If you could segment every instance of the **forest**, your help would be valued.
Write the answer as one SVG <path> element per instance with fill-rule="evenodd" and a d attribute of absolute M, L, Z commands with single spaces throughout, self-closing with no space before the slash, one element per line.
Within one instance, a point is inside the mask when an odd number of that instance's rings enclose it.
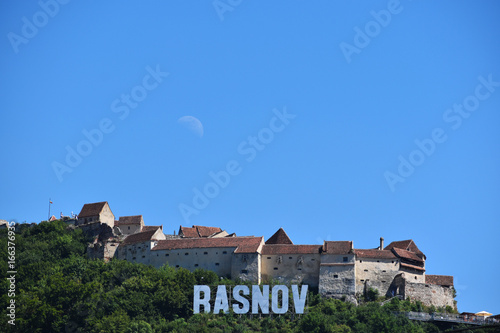
<path fill-rule="evenodd" d="M 0 230 L 0 252 L 3 259 L 0 264 L 1 287 L 3 291 L 1 295 L 1 313 L 0 332 L 138 332 L 142 333 L 155 332 L 366 332 L 439 332 L 440 328 L 430 323 L 412 321 L 396 313 L 404 311 L 437 311 L 421 304 L 395 298 L 381 306 L 381 298 L 373 291 L 357 306 L 341 300 L 325 299 L 313 292 L 308 293 L 306 311 L 301 315 L 238 315 L 231 312 L 227 314 L 193 314 L 193 286 L 198 284 L 207 285 L 236 285 L 244 283 L 218 277 L 214 272 L 202 270 L 191 272 L 182 268 L 173 268 L 166 265 L 160 268 L 118 260 L 107 262 L 88 259 L 85 252 L 89 239 L 78 229 L 72 230 L 62 220 L 35 224 L 19 224 L 12 233 L 6 228 Z M 10 318 L 12 303 L 15 307 L 15 321 Z M 488 332 L 484 329 L 475 332 Z"/>

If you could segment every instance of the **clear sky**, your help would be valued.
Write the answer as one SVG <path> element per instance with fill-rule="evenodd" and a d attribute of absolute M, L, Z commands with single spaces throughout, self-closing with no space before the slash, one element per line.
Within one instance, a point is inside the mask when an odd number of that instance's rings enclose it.
<path fill-rule="evenodd" d="M 214 1 L 85 2 L 44 0 L 40 1 L 3 1 L 0 5 L 1 62 L 0 137 L 2 163 L 0 167 L 0 219 L 35 222 L 47 219 L 49 197 L 54 215 L 78 213 L 84 203 L 108 201 L 115 216 L 142 214 L 147 225 L 162 225 L 167 233 L 192 224 L 217 226 L 240 235 L 270 236 L 282 226 L 296 244 L 320 244 L 325 240 L 353 240 L 355 248 L 376 248 L 382 235 L 387 243 L 411 238 L 427 256 L 426 269 L 429 274 L 454 275 L 459 311 L 500 313 L 499 263 L 500 181 L 500 4 L 496 1 Z"/>

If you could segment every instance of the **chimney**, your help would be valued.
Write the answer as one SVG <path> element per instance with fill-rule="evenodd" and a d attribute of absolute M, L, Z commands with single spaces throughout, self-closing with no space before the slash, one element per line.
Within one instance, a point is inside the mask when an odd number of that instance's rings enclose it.
<path fill-rule="evenodd" d="M 380 237 L 380 246 L 379 250 L 383 250 L 384 248 L 384 238 L 382 237 Z"/>

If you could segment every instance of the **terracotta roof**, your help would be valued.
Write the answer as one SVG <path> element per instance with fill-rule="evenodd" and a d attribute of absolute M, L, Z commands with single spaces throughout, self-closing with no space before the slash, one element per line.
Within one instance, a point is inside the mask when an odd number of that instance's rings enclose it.
<path fill-rule="evenodd" d="M 154 239 L 153 236 L 156 232 L 159 229 L 153 229 L 155 230 L 150 230 L 130 235 L 126 237 L 122 244 L 125 245 L 133 244 L 143 242 L 149 241 Z"/>
<path fill-rule="evenodd" d="M 321 245 L 289 245 L 285 244 L 269 245 L 266 243 L 262 249 L 262 255 L 267 255 L 290 254 L 319 254 L 322 247 Z"/>
<path fill-rule="evenodd" d="M 208 237 L 212 235 L 217 233 L 222 232 L 222 229 L 218 227 L 214 227 L 198 226 L 193 225 L 198 231 L 198 235 L 199 233 L 200 237 Z"/>
<path fill-rule="evenodd" d="M 453 280 L 453 276 L 437 275 L 426 275 L 425 278 L 425 282 L 426 284 L 430 284 L 446 286 L 453 286 L 454 284 Z"/>
<path fill-rule="evenodd" d="M 293 243 L 286 233 L 283 228 L 279 228 L 277 232 L 272 235 L 265 243 L 266 244 L 293 244 Z"/>
<path fill-rule="evenodd" d="M 151 230 L 155 230 L 159 228 L 163 230 L 162 226 L 143 226 L 141 232 L 149 231 Z"/>
<path fill-rule="evenodd" d="M 216 247 L 225 248 L 235 248 L 234 253 L 253 253 L 257 252 L 264 237 L 224 237 L 222 238 L 200 238 L 196 239 L 190 238 L 160 240 L 157 245 L 151 250 L 165 250 L 182 249 L 205 248 L 212 248 Z"/>
<path fill-rule="evenodd" d="M 385 250 L 390 250 L 393 248 L 397 248 L 413 252 L 417 254 L 419 254 L 425 257 L 425 255 L 420 251 L 416 245 L 413 240 L 409 239 L 411 240 L 397 241 L 391 242 L 389 245 L 385 247 Z"/>
<path fill-rule="evenodd" d="M 421 267 L 414 265 L 404 263 L 400 263 L 401 267 L 404 267 L 418 270 L 423 271 L 424 271 L 426 270 L 422 267 Z"/>
<path fill-rule="evenodd" d="M 97 216 L 100 214 L 107 202 L 100 202 L 96 203 L 84 204 L 79 214 L 78 215 L 79 218 L 84 217 L 88 217 Z"/>
<path fill-rule="evenodd" d="M 179 231 L 179 235 L 182 235 L 187 238 L 196 238 L 200 237 L 196 229 L 197 228 L 191 227 L 193 228 L 188 227 L 184 227 L 180 226 Z"/>
<path fill-rule="evenodd" d="M 368 249 L 355 249 L 354 251 L 357 257 L 360 258 L 390 259 L 395 259 L 396 257 L 392 252 L 388 250 Z"/>
<path fill-rule="evenodd" d="M 209 227 L 192 225 L 194 226 L 190 228 L 188 227 L 184 227 L 180 226 L 179 233 L 179 235 L 182 235 L 187 238 L 193 238 L 208 237 L 214 235 L 214 234 L 222 232 L 222 229 L 218 227 Z"/>
<path fill-rule="evenodd" d="M 414 253 L 409 251 L 408 251 L 395 247 L 391 249 L 398 257 L 415 261 L 421 263 L 424 261 L 419 257 Z"/>
<path fill-rule="evenodd" d="M 141 225 L 142 215 L 138 215 L 136 216 L 125 216 L 119 217 L 119 221 L 115 222 L 118 225 Z"/>
<path fill-rule="evenodd" d="M 347 254 L 351 252 L 353 244 L 352 241 L 325 241 L 322 249 L 324 253 L 333 254 Z"/>

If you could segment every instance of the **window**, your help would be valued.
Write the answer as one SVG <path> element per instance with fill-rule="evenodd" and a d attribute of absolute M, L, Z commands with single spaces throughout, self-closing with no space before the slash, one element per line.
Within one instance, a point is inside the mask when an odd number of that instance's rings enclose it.
<path fill-rule="evenodd" d="M 312 257 L 311 261 L 315 261 L 314 257 L 313 259 Z"/>
<path fill-rule="evenodd" d="M 334 278 L 337 279 L 338 277 L 338 275 L 334 275 Z"/>
<path fill-rule="evenodd" d="M 128 226 L 128 230 L 130 230 L 130 226 Z"/>
<path fill-rule="evenodd" d="M 208 253 L 209 252 L 204 252 L 204 255 L 207 255 Z"/>
<path fill-rule="evenodd" d="M 223 251 L 223 254 L 227 254 L 227 251 Z"/>
<path fill-rule="evenodd" d="M 136 257 L 131 258 L 134 260 L 136 260 Z"/>
<path fill-rule="evenodd" d="M 169 256 L 168 252 L 167 254 L 166 252 L 165 256 Z"/>
<path fill-rule="evenodd" d="M 289 259 L 294 259 L 291 257 L 289 257 Z"/>
<path fill-rule="evenodd" d="M 274 267 L 274 270 L 278 270 L 278 267 Z"/>
<path fill-rule="evenodd" d="M 383 281 L 380 282 L 385 283 L 386 281 L 381 280 Z"/>
<path fill-rule="evenodd" d="M 219 266 L 220 264 L 219 263 L 215 263 L 215 266 Z"/>
<path fill-rule="evenodd" d="M 348 257 L 343 257 L 343 262 L 348 262 Z"/>
<path fill-rule="evenodd" d="M 248 270 L 241 270 L 241 274 L 247 274 L 248 272 Z"/>
<path fill-rule="evenodd" d="M 177 268 L 179 268 L 179 265 L 174 266 Z"/>
<path fill-rule="evenodd" d="M 366 270 L 365 268 L 364 272 L 368 272 L 367 268 Z"/>
<path fill-rule="evenodd" d="M 358 261 L 361 263 L 362 263 L 362 260 Z"/>
<path fill-rule="evenodd" d="M 301 269 L 303 268 L 298 268 L 299 271 L 303 270 Z"/>
<path fill-rule="evenodd" d="M 198 264 L 195 264 L 194 267 L 198 267 Z"/>
<path fill-rule="evenodd" d="M 380 262 L 378 259 L 377 262 Z"/>
<path fill-rule="evenodd" d="M 417 276 L 415 276 L 415 281 L 417 278 Z"/>
<path fill-rule="evenodd" d="M 186 256 L 190 254 L 186 252 L 185 254 Z"/>
<path fill-rule="evenodd" d="M 381 271 L 385 273 L 386 271 L 387 270 L 383 270 Z"/>
<path fill-rule="evenodd" d="M 394 263 L 394 260 L 391 262 Z"/>
<path fill-rule="evenodd" d="M 267 257 L 267 259 L 271 259 L 271 257 Z"/>
<path fill-rule="evenodd" d="M 144 254 L 142 257 L 143 258 L 145 258 Z"/>
<path fill-rule="evenodd" d="M 158 256 L 159 256 L 158 252 L 157 255 Z"/>
<path fill-rule="evenodd" d="M 362 279 L 359 281 L 363 282 L 366 280 Z"/>

